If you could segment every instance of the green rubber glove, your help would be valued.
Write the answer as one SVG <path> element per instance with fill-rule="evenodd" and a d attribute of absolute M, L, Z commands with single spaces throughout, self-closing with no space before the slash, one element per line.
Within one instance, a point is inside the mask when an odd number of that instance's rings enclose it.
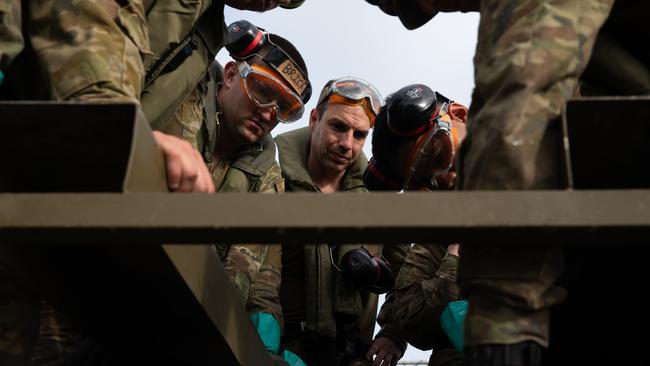
<path fill-rule="evenodd" d="M 250 315 L 250 318 L 262 341 L 267 351 L 277 354 L 280 346 L 281 328 L 274 316 L 268 313 L 257 312 Z"/>
<path fill-rule="evenodd" d="M 290 351 L 286 350 L 285 349 L 282 353 L 282 355 L 283 359 L 291 366 L 307 366 L 301 358 L 295 354 Z"/>
<path fill-rule="evenodd" d="M 441 326 L 455 348 L 462 354 L 464 343 L 464 322 L 468 307 L 468 301 L 464 300 L 449 302 L 447 306 L 441 315 L 440 320 Z"/>

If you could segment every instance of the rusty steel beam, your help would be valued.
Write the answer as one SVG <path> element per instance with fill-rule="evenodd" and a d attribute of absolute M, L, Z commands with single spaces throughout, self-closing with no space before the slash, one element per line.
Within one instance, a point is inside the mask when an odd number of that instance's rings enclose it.
<path fill-rule="evenodd" d="M 0 242 L 23 243 L 174 243 L 257 242 L 391 242 L 472 241 L 514 243 L 634 243 L 646 241 L 650 232 L 650 190 L 599 190 L 595 191 L 521 191 L 447 192 L 395 194 L 385 193 L 353 194 L 315 194 L 301 193 L 278 195 L 225 194 L 210 195 L 154 193 L 116 194 L 0 194 Z"/>

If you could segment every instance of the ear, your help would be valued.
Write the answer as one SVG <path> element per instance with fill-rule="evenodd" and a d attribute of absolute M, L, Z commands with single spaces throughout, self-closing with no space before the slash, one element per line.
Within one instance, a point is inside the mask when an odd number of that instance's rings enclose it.
<path fill-rule="evenodd" d="M 309 124 L 310 127 L 312 131 L 314 130 L 320 118 L 320 116 L 316 108 L 313 108 L 310 113 Z"/>
<path fill-rule="evenodd" d="M 223 81 L 224 86 L 228 88 L 229 90 L 233 86 L 237 78 L 238 72 L 235 62 L 230 61 L 226 64 L 224 68 Z"/>
<path fill-rule="evenodd" d="M 450 116 L 453 119 L 458 119 L 465 123 L 467 122 L 468 108 L 458 103 L 453 102 L 448 108 L 448 112 Z"/>

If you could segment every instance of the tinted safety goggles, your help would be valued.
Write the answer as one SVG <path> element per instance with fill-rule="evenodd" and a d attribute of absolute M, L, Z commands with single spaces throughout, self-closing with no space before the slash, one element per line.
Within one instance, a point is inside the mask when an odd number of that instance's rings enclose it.
<path fill-rule="evenodd" d="M 437 178 L 450 171 L 454 165 L 458 144 L 458 138 L 456 129 L 451 126 L 451 118 L 448 113 L 449 104 L 444 102 L 437 116 L 431 121 L 431 125 L 423 134 L 419 136 L 411 152 L 407 165 L 407 169 L 404 175 L 403 191 L 424 187 L 432 189 L 438 189 Z"/>
<path fill-rule="evenodd" d="M 371 127 L 374 126 L 375 119 L 380 109 L 384 102 L 378 90 L 372 85 L 361 79 L 353 77 L 345 77 L 334 81 L 324 88 L 319 98 L 318 105 L 328 101 L 331 103 L 338 103 L 356 106 L 357 105 L 363 106 L 365 112 L 369 118 Z"/>
<path fill-rule="evenodd" d="M 245 93 L 254 104 L 261 108 L 272 108 L 274 116 L 279 122 L 288 123 L 296 121 L 300 119 L 304 112 L 304 105 L 302 99 L 296 93 L 271 71 L 262 66 L 254 64 L 250 66 L 247 62 L 241 61 L 237 63 L 237 67 L 240 73 L 240 84 Z"/>

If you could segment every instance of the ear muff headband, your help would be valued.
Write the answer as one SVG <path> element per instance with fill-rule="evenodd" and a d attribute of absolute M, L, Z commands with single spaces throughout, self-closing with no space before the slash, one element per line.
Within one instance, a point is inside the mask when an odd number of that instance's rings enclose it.
<path fill-rule="evenodd" d="M 236 55 L 238 56 L 236 57 L 243 58 L 249 55 L 255 50 L 259 47 L 258 46 L 263 39 L 263 34 L 262 32 L 258 30 L 257 34 L 255 37 L 246 48 Z"/>

